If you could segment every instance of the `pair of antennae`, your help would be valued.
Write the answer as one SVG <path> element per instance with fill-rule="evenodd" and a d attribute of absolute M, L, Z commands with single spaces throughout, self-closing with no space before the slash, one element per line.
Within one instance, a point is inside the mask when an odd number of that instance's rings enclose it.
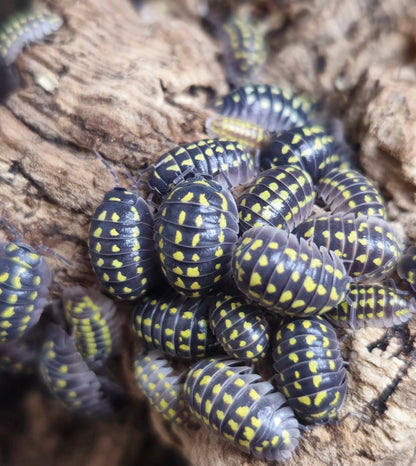
<path fill-rule="evenodd" d="M 111 165 L 102 156 L 98 151 L 94 149 L 93 151 L 97 158 L 99 158 L 106 168 L 109 170 L 113 177 L 115 181 L 116 186 L 121 187 L 119 179 L 116 173 Z M 126 168 L 123 172 L 132 183 L 133 185 L 131 189 L 136 190 L 145 171 L 140 172 L 137 176 L 135 180 L 130 173 Z"/>
<path fill-rule="evenodd" d="M 22 233 L 10 222 L 6 219 L 4 214 L 5 210 L 5 207 L 3 203 L 1 211 L 0 223 L 4 225 L 4 226 L 14 238 L 14 241 L 25 244 Z M 47 246 L 41 243 L 34 248 L 37 252 L 42 252 L 47 253 L 59 259 L 68 265 L 72 267 L 76 267 L 77 265 L 68 259 L 59 254 Z"/>
<path fill-rule="evenodd" d="M 0 223 L 4 225 L 5 227 L 14 238 L 19 242 L 23 242 L 23 236 L 21 232 L 5 218 L 5 206 L 6 205 L 2 204 Z"/>

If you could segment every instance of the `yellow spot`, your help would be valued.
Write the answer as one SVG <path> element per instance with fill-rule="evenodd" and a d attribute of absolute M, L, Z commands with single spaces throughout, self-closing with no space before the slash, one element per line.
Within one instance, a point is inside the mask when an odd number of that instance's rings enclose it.
<path fill-rule="evenodd" d="M 304 405 L 309 406 L 311 406 L 311 400 L 309 396 L 300 396 L 302 397 L 298 397 L 298 401 Z"/>
<path fill-rule="evenodd" d="M 236 413 L 239 417 L 244 418 L 247 416 L 250 411 L 250 410 L 249 406 L 240 406 L 240 407 L 236 409 Z"/>
<path fill-rule="evenodd" d="M 117 280 L 120 281 L 124 281 L 128 278 L 126 276 L 121 273 L 121 271 L 118 271 L 117 276 Z"/>
<path fill-rule="evenodd" d="M 315 400 L 314 402 L 315 406 L 320 406 L 322 403 L 327 397 L 327 392 L 324 390 L 323 390 L 316 395 Z"/>
<path fill-rule="evenodd" d="M 173 253 L 173 258 L 179 261 L 183 261 L 184 259 L 184 255 L 181 251 L 177 251 Z"/>
<path fill-rule="evenodd" d="M 178 244 L 182 242 L 182 232 L 179 230 L 177 230 L 175 234 L 175 244 Z"/>
<path fill-rule="evenodd" d="M 292 291 L 288 290 L 287 290 L 281 294 L 279 301 L 280 303 L 284 303 L 290 301 L 292 298 L 293 300 L 293 295 Z"/>
<path fill-rule="evenodd" d="M 178 223 L 181 225 L 183 225 L 185 221 L 186 217 L 186 212 L 182 210 L 179 214 L 178 219 Z"/>
<path fill-rule="evenodd" d="M 228 422 L 228 424 L 233 432 L 236 432 L 238 430 L 239 426 L 239 424 L 235 421 L 231 419 Z"/>
<path fill-rule="evenodd" d="M 305 280 L 303 285 L 307 292 L 310 293 L 314 292 L 317 287 L 317 285 L 310 276 L 307 276 Z"/>
<path fill-rule="evenodd" d="M 262 283 L 261 275 L 257 272 L 255 272 L 251 275 L 250 282 L 250 287 L 260 286 Z"/>

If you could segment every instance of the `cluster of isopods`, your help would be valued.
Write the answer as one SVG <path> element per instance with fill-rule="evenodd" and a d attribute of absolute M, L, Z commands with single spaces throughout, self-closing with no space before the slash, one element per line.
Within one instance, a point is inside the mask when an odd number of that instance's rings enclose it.
<path fill-rule="evenodd" d="M 395 326 L 408 321 L 416 309 L 416 249 L 411 248 L 403 255 L 403 244 L 387 217 L 384 202 L 375 185 L 353 167 L 354 158 L 345 143 L 337 140 L 318 120 L 312 101 L 272 85 L 244 84 L 216 101 L 212 107 L 219 115 L 207 121 L 209 138 L 178 146 L 164 154 L 143 174 L 152 193 L 150 203 L 137 194 L 137 180 L 130 191 L 121 187 L 114 170 L 115 187 L 108 192 L 90 220 L 89 251 L 94 272 L 111 299 L 98 292 L 77 286 L 64 291 L 58 312 L 45 311 L 51 279 L 49 268 L 40 251 L 30 247 L 3 217 L 3 225 L 17 236 L 17 241 L 0 243 L 0 360 L 3 370 L 17 370 L 33 364 L 33 335 L 46 312 L 50 312 L 38 358 L 42 377 L 51 392 L 74 413 L 107 416 L 114 412 L 114 386 L 103 374 L 104 363 L 120 346 L 120 326 L 113 299 L 134 303 L 133 329 L 146 351 L 137 355 L 134 362 L 135 379 L 153 406 L 169 421 L 192 427 L 199 421 L 246 452 L 267 461 L 287 459 L 298 444 L 301 425 L 321 424 L 336 419 L 347 394 L 346 370 L 334 327 Z M 253 26 L 241 20 L 230 20 L 223 29 L 227 40 L 226 67 L 230 81 L 238 85 L 255 79 L 265 61 L 264 43 Z M 269 382 L 257 373 L 259 361 L 272 357 L 274 376 Z M 395 270 L 413 289 L 399 289 L 389 278 Z M 10 62 L 11 51 L 23 46 L 25 41 L 0 49 L 2 59 Z M 188 360 L 188 370 L 176 371 L 176 359 Z"/>

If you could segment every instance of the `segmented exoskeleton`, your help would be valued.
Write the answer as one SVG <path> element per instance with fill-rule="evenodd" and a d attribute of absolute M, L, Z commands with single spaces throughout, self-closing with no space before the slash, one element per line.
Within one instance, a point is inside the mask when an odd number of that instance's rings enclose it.
<path fill-rule="evenodd" d="M 344 362 L 340 354 L 337 336 L 331 325 L 319 316 L 309 318 L 299 319 L 285 319 L 279 327 L 274 340 L 272 355 L 274 362 L 273 367 L 277 374 L 274 379 L 282 392 L 287 398 L 298 419 L 303 423 L 308 424 L 324 423 L 334 419 L 342 406 L 347 392 L 346 372 Z"/>
<path fill-rule="evenodd" d="M 277 461 L 289 458 L 292 452 L 296 448 L 299 436 L 298 422 L 294 416 L 292 409 L 287 406 L 285 397 L 280 393 L 275 391 L 272 384 L 263 380 L 260 376 L 254 373 L 252 368 L 239 361 L 222 358 L 202 360 L 191 367 L 186 378 L 184 398 L 192 413 L 202 422 L 232 442 L 245 452 L 250 453 L 257 458 L 272 461 Z"/>

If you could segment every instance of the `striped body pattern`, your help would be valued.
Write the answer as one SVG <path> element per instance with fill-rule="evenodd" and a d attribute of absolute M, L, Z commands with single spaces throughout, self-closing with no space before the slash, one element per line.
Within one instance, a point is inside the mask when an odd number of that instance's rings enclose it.
<path fill-rule="evenodd" d="M 412 290 L 416 292 L 416 246 L 410 246 L 400 258 L 400 259 L 397 265 L 397 272 L 400 278 L 409 284 Z"/>
<path fill-rule="evenodd" d="M 209 314 L 209 322 L 211 327 L 219 342 L 227 354 L 235 358 L 251 362 L 255 362 L 264 357 L 269 345 L 270 335 L 269 325 L 262 310 L 239 294 L 230 295 L 224 292 L 217 295 L 212 301 Z"/>
<path fill-rule="evenodd" d="M 41 256 L 30 246 L 21 242 L 2 242 L 0 246 L 0 343 L 20 338 L 30 330 L 38 321 L 47 302 L 51 280 L 51 273 L 45 259 Z"/>
<path fill-rule="evenodd" d="M 236 118 L 228 117 L 216 117 L 207 119 L 205 126 L 207 132 L 211 137 L 222 138 L 232 141 L 236 141 L 244 146 L 253 153 L 255 153 L 267 143 L 269 136 L 267 132 L 261 127 L 253 123 Z"/>
<path fill-rule="evenodd" d="M 400 325 L 406 322 L 412 317 L 416 310 L 416 299 L 408 292 L 399 290 L 394 286 L 390 286 L 382 284 L 356 284 L 352 283 L 346 299 L 330 311 L 325 315 L 335 327 L 344 327 L 361 328 L 366 326 L 381 327 L 391 327 L 396 325 Z"/>
<path fill-rule="evenodd" d="M 255 174 L 254 162 L 251 155 L 244 146 L 237 142 L 230 141 L 224 137 L 217 139 L 204 139 L 177 147 L 162 155 L 154 165 L 148 179 L 148 183 L 151 189 L 164 196 L 179 182 L 194 175 L 210 175 L 224 187 L 235 186 L 245 183 L 251 179 Z"/>
<path fill-rule="evenodd" d="M 293 231 L 297 236 L 307 239 L 312 239 L 315 244 L 325 247 L 334 252 L 341 258 L 344 263 L 347 273 L 357 281 L 363 282 L 381 279 L 387 276 L 392 272 L 398 261 L 402 251 L 402 245 L 393 227 L 389 222 L 377 217 L 355 216 L 351 214 L 347 216 L 333 216 L 329 214 L 324 214 L 311 217 Z"/>
<path fill-rule="evenodd" d="M 240 231 L 243 232 L 254 226 L 270 225 L 290 231 L 311 215 L 315 199 L 315 190 L 310 176 L 307 172 L 296 166 L 281 166 L 261 172 L 245 189 L 237 200 L 237 204 L 240 222 Z"/>
<path fill-rule="evenodd" d="M 347 275 L 343 264 L 336 254 L 323 247 L 319 248 L 314 244 L 298 238 L 294 234 L 269 226 L 254 227 L 243 234 L 236 249 L 233 260 L 234 277 L 237 287 L 251 300 L 268 309 L 291 316 L 305 316 L 325 313 L 345 299 L 351 279 Z"/>
<path fill-rule="evenodd" d="M 190 368 L 185 383 L 185 400 L 191 411 L 199 420 L 219 433 L 225 438 L 231 441 L 244 452 L 253 454 L 256 458 L 271 461 L 277 461 L 289 458 L 292 452 L 297 447 L 299 435 L 298 422 L 294 416 L 292 409 L 287 406 L 285 397 L 280 393 L 275 391 L 271 383 L 262 380 L 260 376 L 252 372 L 252 368 L 238 361 L 221 358 L 201 360 Z"/>
<path fill-rule="evenodd" d="M 281 165 L 291 165 L 293 164 L 302 168 L 309 173 L 315 185 L 329 171 L 336 167 L 345 168 L 349 166 L 349 161 L 339 149 L 339 145 L 335 144 L 333 136 L 328 133 L 323 126 L 304 126 L 298 127 L 284 131 L 270 138 L 269 142 L 261 152 L 260 157 L 260 166 L 263 171 Z"/>
<path fill-rule="evenodd" d="M 96 374 L 92 372 L 78 351 L 73 340 L 62 328 L 51 324 L 40 356 L 40 371 L 43 379 L 50 392 L 73 413 L 85 415 L 106 416 L 110 415 L 113 411 L 111 404 L 104 394 L 102 385 Z"/>
<path fill-rule="evenodd" d="M 163 272 L 171 286 L 184 295 L 195 297 L 206 295 L 226 280 L 231 275 L 231 257 L 237 241 L 238 227 L 238 216 L 236 204 L 228 190 L 224 190 L 217 182 L 201 177 L 196 177 L 179 184 L 162 202 L 156 215 L 154 229 L 154 239 L 156 248 L 160 258 Z"/>
<path fill-rule="evenodd" d="M 26 45 L 32 42 L 40 41 L 46 36 L 51 34 L 60 28 L 63 22 L 61 18 L 56 15 L 51 14 L 47 14 L 31 11 L 23 11 L 10 16 L 7 20 L 0 25 L 0 55 L 4 60 L 7 65 L 11 65 Z"/>
<path fill-rule="evenodd" d="M 89 239 L 89 251 L 93 268 L 102 285 L 112 296 L 121 300 L 134 300 L 142 295 L 153 286 L 157 279 L 153 240 L 153 220 L 151 211 L 146 202 L 136 194 L 120 187 L 116 187 L 105 195 L 104 201 L 97 208 L 91 220 Z"/>
<path fill-rule="evenodd" d="M 156 294 L 146 296 L 136 303 L 134 311 L 134 328 L 136 333 L 145 343 L 149 349 L 157 349 L 170 356 L 186 358 L 202 358 L 218 351 L 219 346 L 209 327 L 208 315 L 209 311 L 209 301 L 204 298 L 195 299 L 185 297 L 169 289 L 162 297 Z"/>
<path fill-rule="evenodd" d="M 284 320 L 277 332 L 273 345 L 272 355 L 274 362 L 273 367 L 277 374 L 274 379 L 282 392 L 287 398 L 299 421 L 306 424 L 324 423 L 335 418 L 343 404 L 347 391 L 346 372 L 339 348 L 337 336 L 331 325 L 319 316 L 306 319 Z"/>
<path fill-rule="evenodd" d="M 265 130 L 276 132 L 299 126 L 306 125 L 308 121 L 308 114 L 303 110 L 304 101 L 290 91 L 282 89 L 276 86 L 268 85 L 254 85 L 250 84 L 239 88 L 224 96 L 216 100 L 213 105 L 213 109 L 223 116 L 236 118 L 250 122 L 260 126 Z"/>
<path fill-rule="evenodd" d="M 356 170 L 352 169 L 345 169 L 335 168 L 321 178 L 317 186 L 317 190 L 318 194 L 332 214 L 344 215 L 353 214 L 357 216 L 363 215 L 368 216 L 375 216 L 383 219 L 387 219 L 386 208 L 383 199 L 375 185 L 365 176 Z"/>
<path fill-rule="evenodd" d="M 227 77 L 229 82 L 236 86 L 244 85 L 254 81 L 258 78 L 262 71 L 266 61 L 267 55 L 263 32 L 250 21 L 239 18 L 233 17 L 223 26 L 224 58 L 224 63 Z"/>
<path fill-rule="evenodd" d="M 116 312 L 115 302 L 93 289 L 88 289 L 78 286 L 63 291 L 62 300 L 67 321 L 72 328 L 77 348 L 82 356 L 91 367 L 103 364 L 109 356 L 115 353 L 118 349 L 120 341 L 120 324 Z"/>
<path fill-rule="evenodd" d="M 183 374 L 176 374 L 169 360 L 165 358 L 163 354 L 157 351 L 151 351 L 145 354 L 137 355 L 134 362 L 135 378 L 139 387 L 144 393 L 150 403 L 162 416 L 166 420 L 176 424 L 187 424 L 189 421 L 190 413 L 183 399 L 184 383 L 184 378 Z"/>

